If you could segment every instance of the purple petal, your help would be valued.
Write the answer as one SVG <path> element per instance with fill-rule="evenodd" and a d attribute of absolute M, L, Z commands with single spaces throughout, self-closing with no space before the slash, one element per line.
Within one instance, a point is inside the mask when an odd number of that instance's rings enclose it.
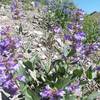
<path fill-rule="evenodd" d="M 53 29 L 54 32 L 56 33 L 60 33 L 61 32 L 61 28 L 57 26 L 56 25 Z"/>
<path fill-rule="evenodd" d="M 67 40 L 72 41 L 73 39 L 72 35 L 66 34 L 64 36 L 64 40 Z"/>
<path fill-rule="evenodd" d="M 99 71 L 100 71 L 100 66 L 96 66 L 98 67 L 94 68 L 95 72 L 96 70 Z"/>
<path fill-rule="evenodd" d="M 26 82 L 26 77 L 24 76 L 19 76 L 18 75 L 17 80 L 24 82 Z"/>
<path fill-rule="evenodd" d="M 61 89 L 57 91 L 56 95 L 62 97 L 64 96 L 65 92 L 65 91 Z"/>
<path fill-rule="evenodd" d="M 84 40 L 85 38 L 85 33 L 83 32 L 79 32 L 75 34 L 74 35 L 75 39 L 78 40 Z"/>

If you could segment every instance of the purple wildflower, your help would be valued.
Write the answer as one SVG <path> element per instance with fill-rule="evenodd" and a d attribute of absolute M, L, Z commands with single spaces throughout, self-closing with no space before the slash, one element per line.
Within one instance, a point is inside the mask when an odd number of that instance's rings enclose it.
<path fill-rule="evenodd" d="M 64 36 L 64 40 L 67 40 L 72 41 L 73 40 L 73 36 L 68 34 L 65 34 Z"/>
<path fill-rule="evenodd" d="M 81 43 L 77 43 L 75 46 L 76 53 L 83 54 L 84 54 L 85 50 L 84 52 L 84 45 Z"/>
<path fill-rule="evenodd" d="M 72 64 L 75 64 L 79 62 L 80 58 L 78 56 L 74 56 L 72 59 Z"/>
<path fill-rule="evenodd" d="M 58 97 L 63 97 L 65 93 L 66 92 L 62 89 L 61 89 L 59 90 L 58 90 L 56 94 L 57 94 Z"/>
<path fill-rule="evenodd" d="M 100 50 L 100 43 L 96 43 L 92 44 L 92 49 L 95 50 Z"/>
<path fill-rule="evenodd" d="M 55 26 L 53 29 L 54 32 L 56 33 L 60 33 L 61 32 L 61 28 L 59 26 Z"/>
<path fill-rule="evenodd" d="M 84 19 L 83 15 L 84 17 L 84 11 L 81 9 L 77 9 L 73 11 L 73 14 L 77 16 L 75 17 L 79 17 L 77 18 L 81 21 L 85 20 Z"/>
<path fill-rule="evenodd" d="M 85 39 L 85 33 L 83 32 L 79 32 L 74 34 L 74 38 L 77 40 L 81 40 L 81 41 Z"/>
<path fill-rule="evenodd" d="M 0 31 L 0 35 L 5 35 L 10 31 L 10 27 L 8 26 L 4 26 L 6 27 L 1 27 Z"/>
<path fill-rule="evenodd" d="M 85 54 L 88 55 L 99 50 L 100 50 L 100 44 L 98 43 L 95 43 L 91 44 L 85 45 Z"/>
<path fill-rule="evenodd" d="M 8 32 L 8 30 L 5 31 L 5 27 L 4 29 L 3 27 L 4 31 L 3 29 L 2 32 L 6 33 L 2 35 L 2 39 L 0 41 L 0 86 L 2 86 L 4 90 L 12 95 L 16 94 L 18 89 L 18 88 L 15 82 L 15 79 L 13 79 L 13 76 L 16 71 L 19 67 L 18 61 L 17 60 L 18 58 L 16 56 L 16 51 L 18 56 L 17 48 L 18 49 L 20 47 L 18 43 L 19 42 L 18 39 L 13 36 L 11 36 Z M 24 77 L 20 78 L 23 79 L 23 78 Z"/>
<path fill-rule="evenodd" d="M 18 75 L 16 79 L 23 82 L 26 82 L 26 77 L 22 75 L 19 76 Z"/>
<path fill-rule="evenodd" d="M 66 89 L 68 92 L 72 92 L 76 89 L 79 88 L 79 83 L 71 83 L 70 85 L 66 87 Z"/>
<path fill-rule="evenodd" d="M 71 32 L 73 32 L 73 25 L 72 24 L 68 24 L 67 27 L 67 29 Z"/>
<path fill-rule="evenodd" d="M 10 80 L 6 81 L 3 85 L 3 88 L 4 90 L 12 95 L 15 95 L 17 92 L 18 88 L 14 81 Z"/>
<path fill-rule="evenodd" d="M 72 93 L 73 93 L 77 96 L 82 96 L 81 89 L 79 83 L 79 82 L 75 83 L 72 83 L 65 88 L 67 91 L 67 92 Z"/>
<path fill-rule="evenodd" d="M 12 18 L 14 19 L 18 19 L 24 16 L 22 11 L 22 7 L 21 0 L 19 3 L 19 0 L 12 0 L 11 6 Z"/>
<path fill-rule="evenodd" d="M 17 3 L 16 0 L 12 0 L 11 8 L 11 12 L 15 11 L 17 7 Z"/>
<path fill-rule="evenodd" d="M 96 71 L 100 71 L 100 66 L 97 66 L 93 69 Z"/>
<path fill-rule="evenodd" d="M 66 92 L 61 89 L 59 89 L 59 90 L 55 88 L 53 89 L 48 85 L 41 91 L 43 92 L 40 92 L 41 97 L 45 99 L 47 99 L 47 98 L 51 100 L 55 100 L 55 98 L 63 97 L 65 93 Z"/>

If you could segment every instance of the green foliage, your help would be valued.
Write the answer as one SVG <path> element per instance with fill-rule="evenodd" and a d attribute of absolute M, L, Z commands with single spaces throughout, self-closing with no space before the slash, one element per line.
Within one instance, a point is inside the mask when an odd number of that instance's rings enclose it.
<path fill-rule="evenodd" d="M 20 86 L 22 94 L 26 95 L 25 96 L 25 99 L 28 100 L 26 99 L 31 100 L 40 100 L 38 95 L 37 95 L 40 91 L 41 88 L 47 84 L 50 84 L 51 86 L 59 88 L 59 89 L 62 88 L 66 87 L 66 85 L 67 85 L 73 81 L 74 80 L 71 80 L 72 75 L 68 76 L 68 73 L 66 73 L 67 71 L 67 66 L 66 68 L 67 64 L 65 62 L 60 59 L 56 60 L 52 63 L 44 64 L 42 64 L 42 61 L 41 63 L 36 55 L 34 55 L 33 58 L 29 59 L 31 60 L 27 60 L 19 65 L 21 65 L 21 66 L 19 70 L 17 71 L 16 75 L 24 75 L 26 78 L 26 83 L 21 82 L 17 82 L 21 85 Z M 40 67 L 38 66 L 41 66 L 41 72 L 38 71 L 40 70 L 35 68 L 39 68 Z M 34 86 L 33 87 L 33 88 L 30 87 Z M 48 70 L 46 69 L 49 68 Z M 39 65 L 40 63 L 41 65 Z M 34 64 L 34 68 L 33 66 Z M 45 67 L 46 66 L 48 67 Z"/>
<path fill-rule="evenodd" d="M 92 71 L 91 66 L 86 72 L 86 77 L 87 75 L 88 79 L 92 79 Z"/>
<path fill-rule="evenodd" d="M 81 77 L 83 73 L 83 69 L 75 69 L 73 72 L 73 76 L 71 77 Z"/>
<path fill-rule="evenodd" d="M 52 28 L 53 24 L 55 27 L 55 25 L 59 25 L 60 26 L 64 29 L 66 29 L 66 26 L 69 20 L 70 20 L 70 16 L 72 16 L 68 13 L 66 12 L 68 11 L 64 12 L 66 11 L 64 10 L 69 10 L 67 9 L 71 10 L 76 8 L 74 4 L 73 5 L 72 1 L 68 0 L 56 0 L 58 1 L 54 1 L 54 5 L 51 4 L 50 7 L 48 4 L 47 6 L 48 12 L 47 12 L 45 17 L 44 15 L 44 19 L 48 21 L 47 22 L 45 21 L 42 22 L 44 26 L 46 23 L 46 27 L 50 28 L 48 30 L 51 28 Z"/>
<path fill-rule="evenodd" d="M 0 0 L 1 3 L 6 4 L 10 4 L 11 2 L 11 0 Z"/>
<path fill-rule="evenodd" d="M 90 15 L 86 15 L 85 18 L 83 26 L 84 30 L 85 33 L 86 31 L 87 36 L 86 43 L 92 43 L 96 41 L 98 40 L 96 39 L 100 36 L 99 33 L 99 26 L 98 22 L 95 17 L 94 17 Z"/>
<path fill-rule="evenodd" d="M 25 68 L 33 70 L 32 66 L 33 68 L 33 66 L 31 62 L 29 61 L 24 62 L 22 63 L 27 67 Z"/>

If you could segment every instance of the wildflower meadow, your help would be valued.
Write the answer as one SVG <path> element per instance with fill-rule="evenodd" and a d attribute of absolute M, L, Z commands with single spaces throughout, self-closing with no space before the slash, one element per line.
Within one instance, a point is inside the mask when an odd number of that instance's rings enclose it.
<path fill-rule="evenodd" d="M 1 0 L 0 3 L 0 87 L 1 91 L 8 99 L 4 99 L 2 96 L 0 99 L 1 100 L 100 100 L 100 27 L 99 18 L 100 16 L 98 12 L 94 12 L 90 14 L 87 13 L 82 9 L 76 6 L 72 0 Z"/>

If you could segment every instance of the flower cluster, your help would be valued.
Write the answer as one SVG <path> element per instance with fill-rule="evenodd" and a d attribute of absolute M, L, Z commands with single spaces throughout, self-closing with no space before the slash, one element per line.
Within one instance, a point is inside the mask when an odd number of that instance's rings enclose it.
<path fill-rule="evenodd" d="M 73 48 L 76 52 L 78 54 L 83 54 L 84 52 L 84 47 L 83 42 L 86 38 L 86 34 L 82 31 L 83 26 L 82 28 L 82 24 L 84 13 L 82 10 L 78 9 L 74 11 L 73 10 L 73 15 L 74 17 L 72 19 L 72 23 L 69 23 L 67 27 L 68 29 L 71 34 L 72 35 L 67 34 L 69 35 L 65 35 L 64 39 L 65 37 L 65 41 L 66 40 L 72 41 Z"/>
<path fill-rule="evenodd" d="M 21 2 L 18 1 L 20 0 L 12 0 L 11 6 L 11 10 L 13 19 L 18 19 L 22 17 L 23 17 L 22 6 Z"/>
<path fill-rule="evenodd" d="M 58 26 L 54 26 L 53 28 L 53 32 L 56 33 L 61 33 L 61 28 Z"/>
<path fill-rule="evenodd" d="M 79 82 L 75 82 L 77 83 L 72 83 L 66 87 L 67 92 L 72 93 L 73 93 L 77 96 L 81 97 L 82 95 L 82 93 Z"/>
<path fill-rule="evenodd" d="M 84 71 L 86 73 L 80 77 L 82 78 L 83 77 L 87 78 L 86 77 L 88 78 L 87 72 L 87 68 L 89 71 L 89 68 L 93 68 L 92 69 L 94 68 L 95 71 L 100 69 L 98 68 L 100 67 L 95 67 L 97 66 L 95 62 L 95 65 L 92 59 L 91 60 L 90 54 L 93 54 L 100 50 L 100 43 L 88 43 L 84 42 L 87 40 L 87 34 L 83 31 L 83 27 L 84 13 L 83 11 L 79 9 L 76 9 L 71 12 L 72 14 L 72 19 L 71 23 L 68 24 L 67 28 L 70 34 L 66 34 L 64 35 L 64 39 L 66 43 L 74 53 L 71 56 L 71 61 L 73 62 L 72 65 L 75 64 L 77 64 L 78 63 Z M 80 86 L 80 84 L 76 84 L 78 85 L 72 83 L 68 86 L 67 87 L 66 89 L 68 89 L 66 90 L 76 95 L 77 96 L 81 96 L 82 93 L 80 92 L 82 92 Z M 83 61 L 88 61 L 89 65 L 85 62 Z M 88 60 L 89 58 L 89 62 Z M 92 71 L 91 72 L 92 74 Z"/>
<path fill-rule="evenodd" d="M 59 90 L 55 88 L 53 89 L 48 85 L 44 87 L 46 88 L 41 91 L 43 92 L 40 92 L 40 94 L 43 99 L 44 100 L 44 99 L 55 100 L 64 96 L 65 92 L 63 89 L 59 89 Z"/>
<path fill-rule="evenodd" d="M 72 22 L 68 24 L 67 28 L 68 30 L 71 34 L 66 34 L 65 33 L 64 38 L 66 41 L 70 41 L 72 45 L 71 46 L 74 51 L 75 51 L 77 56 L 82 56 L 80 57 L 85 56 L 86 56 L 92 52 L 97 50 L 100 49 L 100 44 L 98 43 L 86 44 L 84 43 L 86 39 L 86 35 L 88 34 L 84 33 L 83 28 L 84 13 L 85 12 L 80 9 L 76 9 L 78 10 L 73 10 L 72 13 Z"/>
<path fill-rule="evenodd" d="M 18 59 L 18 53 L 17 55 L 18 51 L 17 50 L 20 46 L 20 42 L 18 38 L 10 35 L 9 31 L 10 33 L 10 30 L 8 26 L 6 27 L 2 27 L 0 31 L 0 37 L 1 35 L 0 44 L 0 86 L 2 86 L 4 90 L 11 94 L 12 95 L 16 94 L 17 90 L 18 90 L 18 86 L 16 84 L 15 79 L 17 78 L 14 78 L 14 74 L 15 72 L 19 67 L 17 57 Z"/>

